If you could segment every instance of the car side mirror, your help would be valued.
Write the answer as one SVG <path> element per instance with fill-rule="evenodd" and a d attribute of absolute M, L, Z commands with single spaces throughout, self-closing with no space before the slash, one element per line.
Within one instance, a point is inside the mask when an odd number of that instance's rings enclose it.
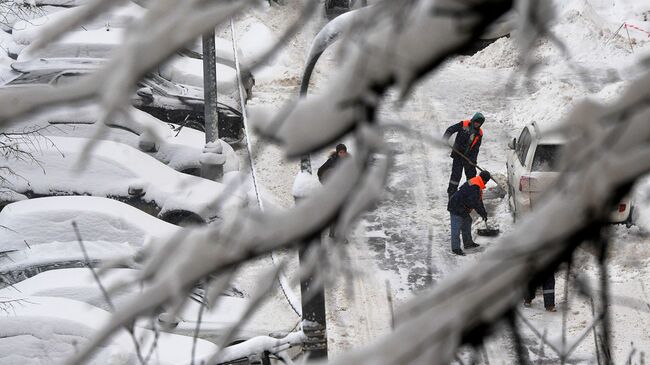
<path fill-rule="evenodd" d="M 139 88 L 136 92 L 137 95 L 142 98 L 145 102 L 149 102 L 153 101 L 153 92 L 151 88 L 149 87 L 141 87 L 143 88 Z"/>
<path fill-rule="evenodd" d="M 516 138 L 514 138 L 508 143 L 508 147 L 512 150 L 514 150 L 516 145 Z"/>

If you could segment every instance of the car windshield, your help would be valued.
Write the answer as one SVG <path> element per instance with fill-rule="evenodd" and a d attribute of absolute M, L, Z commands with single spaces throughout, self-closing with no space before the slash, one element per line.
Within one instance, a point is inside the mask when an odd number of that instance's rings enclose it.
<path fill-rule="evenodd" d="M 557 159 L 561 152 L 562 145 L 554 144 L 549 144 L 545 145 L 538 145 L 536 149 L 531 169 L 533 171 L 539 171 L 544 172 L 557 171 Z"/>

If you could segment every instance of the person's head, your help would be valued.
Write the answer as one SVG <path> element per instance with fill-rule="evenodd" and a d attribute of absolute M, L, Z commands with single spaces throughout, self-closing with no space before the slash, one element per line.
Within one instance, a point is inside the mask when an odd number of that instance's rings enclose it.
<path fill-rule="evenodd" d="M 339 158 L 342 158 L 347 156 L 347 147 L 343 144 L 338 144 L 336 147 L 336 152 Z"/>
<path fill-rule="evenodd" d="M 485 119 L 482 113 L 478 112 L 476 112 L 471 119 L 472 126 L 477 129 L 481 127 L 481 126 L 485 121 Z"/>
<path fill-rule="evenodd" d="M 490 174 L 487 170 L 483 170 L 479 175 L 485 184 L 491 179 L 491 175 Z"/>

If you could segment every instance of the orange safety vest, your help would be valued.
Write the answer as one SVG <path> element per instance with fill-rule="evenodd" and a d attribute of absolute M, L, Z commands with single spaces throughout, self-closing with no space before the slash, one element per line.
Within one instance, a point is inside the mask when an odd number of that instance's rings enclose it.
<path fill-rule="evenodd" d="M 479 130 L 479 135 L 474 137 L 474 138 L 471 144 L 470 149 L 474 147 L 478 141 L 483 135 L 482 129 L 480 127 Z M 463 123 L 463 128 L 469 128 L 470 126 L 471 121 L 469 120 L 465 120 L 461 123 Z"/>
<path fill-rule="evenodd" d="M 476 185 L 481 189 L 479 190 L 480 196 L 481 201 L 482 199 L 482 195 L 483 191 L 485 188 L 485 183 L 480 176 L 475 176 L 469 180 L 469 184 L 472 185 Z"/>

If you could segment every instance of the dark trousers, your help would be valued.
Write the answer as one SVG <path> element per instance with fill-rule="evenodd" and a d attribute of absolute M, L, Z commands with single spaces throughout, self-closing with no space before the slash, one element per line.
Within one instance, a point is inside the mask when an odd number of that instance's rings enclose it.
<path fill-rule="evenodd" d="M 472 218 L 468 215 L 464 217 L 451 213 L 451 242 L 452 250 L 460 250 L 460 237 L 462 234 L 463 243 L 465 247 L 472 242 L 471 232 Z"/>
<path fill-rule="evenodd" d="M 461 157 L 455 157 L 451 159 L 453 160 L 452 165 L 451 175 L 447 192 L 449 197 L 454 194 L 457 190 L 464 170 L 467 181 L 468 180 L 476 176 L 476 168 L 473 166 L 466 160 Z"/>
<path fill-rule="evenodd" d="M 542 286 L 544 302 L 544 307 L 555 306 L 555 281 L 554 274 L 551 274 L 542 281 Z M 536 288 L 540 285 L 532 282 L 528 287 L 525 297 L 525 299 L 530 301 L 534 299 L 536 294 Z"/>

